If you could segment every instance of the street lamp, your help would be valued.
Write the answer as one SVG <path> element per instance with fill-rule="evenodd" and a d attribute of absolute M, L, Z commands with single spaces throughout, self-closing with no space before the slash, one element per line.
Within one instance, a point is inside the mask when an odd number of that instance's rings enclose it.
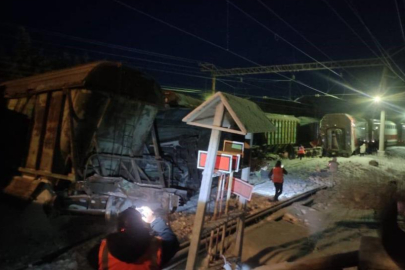
<path fill-rule="evenodd" d="M 381 101 L 381 97 L 379 96 L 375 96 L 373 99 L 375 103 L 379 103 Z"/>

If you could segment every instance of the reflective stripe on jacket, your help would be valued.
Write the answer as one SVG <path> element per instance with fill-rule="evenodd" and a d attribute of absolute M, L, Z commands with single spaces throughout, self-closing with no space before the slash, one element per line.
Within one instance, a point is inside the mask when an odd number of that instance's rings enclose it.
<path fill-rule="evenodd" d="M 275 183 L 283 183 L 283 168 L 279 167 L 275 167 L 273 168 L 272 181 Z"/>
<path fill-rule="evenodd" d="M 102 240 L 99 251 L 99 270 L 157 270 L 161 269 L 161 255 L 162 251 L 161 244 L 161 239 L 157 237 L 153 237 L 150 243 L 149 247 L 143 255 L 134 263 L 128 263 L 121 261 L 116 258 L 109 252 L 106 243 L 106 239 Z"/>

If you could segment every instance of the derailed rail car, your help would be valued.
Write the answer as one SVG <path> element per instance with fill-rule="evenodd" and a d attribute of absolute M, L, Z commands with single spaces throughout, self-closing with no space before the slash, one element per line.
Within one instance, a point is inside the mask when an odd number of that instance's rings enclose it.
<path fill-rule="evenodd" d="M 66 195 L 62 204 L 70 210 L 94 213 L 108 213 L 114 206 L 125 205 L 129 199 L 136 204 L 148 203 L 171 204 L 175 206 L 178 202 L 177 190 L 170 188 L 171 169 L 169 164 L 153 156 L 144 156 L 145 142 L 151 131 L 155 117 L 159 108 L 163 107 L 163 94 L 158 84 L 138 71 L 124 66 L 119 63 L 97 62 L 77 67 L 43 74 L 3 83 L 0 86 L 7 101 L 8 109 L 27 116 L 30 121 L 30 128 L 26 152 L 19 170 L 21 175 L 15 176 L 4 192 L 26 199 L 30 199 L 42 182 L 51 185 L 55 192 Z"/>
<path fill-rule="evenodd" d="M 330 155 L 334 155 L 349 156 L 355 153 L 355 152 L 362 143 L 376 143 L 379 141 L 380 121 L 375 119 L 366 120 L 366 119 L 354 117 L 348 114 L 326 114 L 322 119 L 320 123 L 320 128 L 323 146 L 325 151 Z M 385 125 L 384 142 L 388 145 L 394 145 L 398 143 L 398 130 L 394 122 L 386 120 Z"/>

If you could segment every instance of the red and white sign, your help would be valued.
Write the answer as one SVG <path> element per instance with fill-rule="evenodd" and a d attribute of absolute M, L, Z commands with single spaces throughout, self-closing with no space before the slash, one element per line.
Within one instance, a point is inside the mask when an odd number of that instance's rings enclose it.
<path fill-rule="evenodd" d="M 240 157 L 240 155 L 234 155 L 221 153 L 217 155 L 214 169 L 221 172 L 230 173 L 233 171 L 239 171 Z M 202 169 L 206 168 L 205 167 L 206 161 L 208 153 L 205 151 L 199 150 L 198 155 L 197 168 Z"/>
<path fill-rule="evenodd" d="M 233 181 L 232 189 L 232 193 L 233 193 L 244 198 L 249 201 L 251 200 L 252 195 L 254 186 L 249 184 L 246 182 L 240 179 L 234 178 Z"/>

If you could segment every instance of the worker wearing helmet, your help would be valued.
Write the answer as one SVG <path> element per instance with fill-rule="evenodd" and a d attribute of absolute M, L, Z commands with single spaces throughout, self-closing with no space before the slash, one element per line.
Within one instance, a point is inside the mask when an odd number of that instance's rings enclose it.
<path fill-rule="evenodd" d="M 89 252 L 88 259 L 90 264 L 94 269 L 103 270 L 150 270 L 161 269 L 163 265 L 171 259 L 177 251 L 179 247 L 179 243 L 176 236 L 161 218 L 155 216 L 153 211 L 147 207 L 140 208 L 141 213 L 133 208 L 128 209 L 119 214 L 117 231 L 108 235 L 100 244 L 96 246 Z"/>
<path fill-rule="evenodd" d="M 284 174 L 288 174 L 288 173 L 283 167 L 280 160 L 278 161 L 277 161 L 275 166 L 270 172 L 268 176 L 273 182 L 275 187 L 275 192 L 274 201 L 278 201 L 278 197 L 281 195 L 283 187 L 284 178 Z"/>

